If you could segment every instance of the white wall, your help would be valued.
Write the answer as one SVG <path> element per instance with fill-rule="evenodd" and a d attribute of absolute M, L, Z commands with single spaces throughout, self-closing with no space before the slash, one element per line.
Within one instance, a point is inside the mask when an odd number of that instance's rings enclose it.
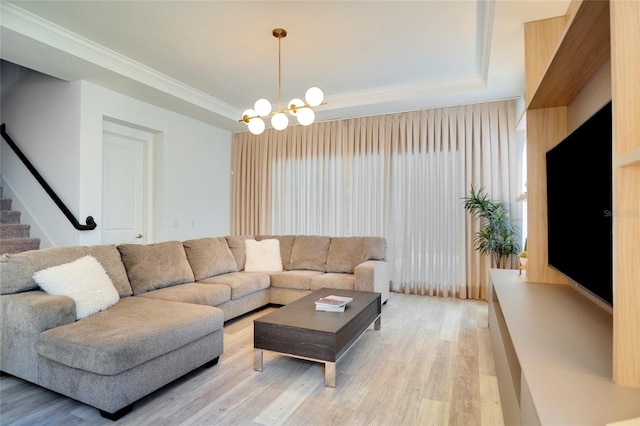
<path fill-rule="evenodd" d="M 80 83 L 69 83 L 2 61 L 2 119 L 7 127 L 7 132 L 22 151 L 71 211 L 76 215 L 79 207 L 78 189 L 80 178 L 78 167 L 80 88 Z M 2 142 L 2 173 L 5 198 L 13 198 L 13 209 L 22 212 L 21 222 L 31 224 L 32 228 L 31 236 L 41 238 L 41 247 L 56 245 L 74 245 L 78 243 L 78 233 L 6 143 Z"/>
<path fill-rule="evenodd" d="M 83 80 L 81 94 L 81 128 L 80 171 L 82 178 L 80 185 L 81 217 L 92 215 L 99 226 L 102 219 L 102 129 L 103 117 L 135 125 L 157 134 L 155 182 L 156 187 L 155 202 L 155 241 L 178 240 L 208 236 L 221 236 L 230 234 L 231 170 L 231 150 L 232 136 L 230 132 L 117 93 Z M 81 244 L 96 244 L 100 242 L 99 232 L 81 234 Z"/>
<path fill-rule="evenodd" d="M 101 244 L 102 202 L 102 127 L 104 118 L 117 120 L 149 130 L 157 134 L 157 148 L 155 154 L 155 241 L 178 240 L 208 236 L 228 235 L 230 231 L 231 175 L 231 132 L 120 94 L 85 81 L 68 83 L 3 62 L 2 117 L 9 133 L 82 224 L 90 214 L 99 225 L 95 231 L 76 231 L 4 143 L 1 156 L 3 181 L 10 186 L 7 195 L 14 197 L 14 206 L 32 221 L 32 235 L 43 239 L 42 247 Z M 20 74 L 20 78 L 5 78 L 9 73 Z"/>

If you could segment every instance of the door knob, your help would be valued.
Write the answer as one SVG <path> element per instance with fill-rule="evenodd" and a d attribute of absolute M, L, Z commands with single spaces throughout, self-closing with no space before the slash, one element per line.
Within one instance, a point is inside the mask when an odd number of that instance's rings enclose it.
<path fill-rule="evenodd" d="M 144 236 L 142 234 L 138 234 L 136 237 L 138 239 L 140 239 Z"/>

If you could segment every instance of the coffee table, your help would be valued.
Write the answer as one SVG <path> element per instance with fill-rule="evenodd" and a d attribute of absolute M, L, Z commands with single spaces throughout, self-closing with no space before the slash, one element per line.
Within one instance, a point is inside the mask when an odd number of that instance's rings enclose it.
<path fill-rule="evenodd" d="M 254 371 L 263 371 L 263 351 L 267 350 L 288 356 L 325 363 L 325 386 L 335 387 L 336 363 L 368 328 L 373 323 L 376 330 L 381 329 L 381 294 L 377 293 L 323 288 L 258 319 L 254 320 Z M 327 295 L 334 295 L 352 297 L 353 301 L 348 304 L 344 312 L 330 312 L 316 311 L 314 301 Z"/>

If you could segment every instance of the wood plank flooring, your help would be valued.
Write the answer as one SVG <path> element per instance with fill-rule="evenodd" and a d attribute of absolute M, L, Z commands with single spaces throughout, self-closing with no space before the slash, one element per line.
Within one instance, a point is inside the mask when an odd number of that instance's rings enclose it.
<path fill-rule="evenodd" d="M 225 349 L 218 365 L 207 369 L 201 368 L 138 401 L 132 412 L 115 423 L 102 418 L 95 409 L 8 375 L 0 376 L 0 425 L 64 424 L 119 425 L 456 425 L 503 425 L 503 421 L 487 322 L 487 303 L 482 301 L 408 295 L 393 293 L 382 311 L 382 329 L 377 331 L 371 326 L 337 365 L 336 388 L 324 387 L 323 364 L 276 355 L 265 351 L 263 372 L 253 371 L 253 320 L 276 308 L 258 311 L 225 324 Z"/>

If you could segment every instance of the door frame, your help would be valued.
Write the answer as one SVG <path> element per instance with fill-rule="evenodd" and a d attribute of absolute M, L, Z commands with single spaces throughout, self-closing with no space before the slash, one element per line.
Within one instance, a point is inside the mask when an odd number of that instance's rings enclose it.
<path fill-rule="evenodd" d="M 144 243 L 151 243 L 155 242 L 155 195 L 155 162 L 156 146 L 158 139 L 158 132 L 149 129 L 142 126 L 109 117 L 104 115 L 102 135 L 106 132 L 143 141 L 143 221 Z M 102 193 L 102 203 L 104 203 L 104 190 Z M 104 169 L 101 176 L 104 181 Z M 103 237 L 101 233 L 101 241 L 103 241 Z M 104 147 L 104 137 L 102 143 Z"/>

